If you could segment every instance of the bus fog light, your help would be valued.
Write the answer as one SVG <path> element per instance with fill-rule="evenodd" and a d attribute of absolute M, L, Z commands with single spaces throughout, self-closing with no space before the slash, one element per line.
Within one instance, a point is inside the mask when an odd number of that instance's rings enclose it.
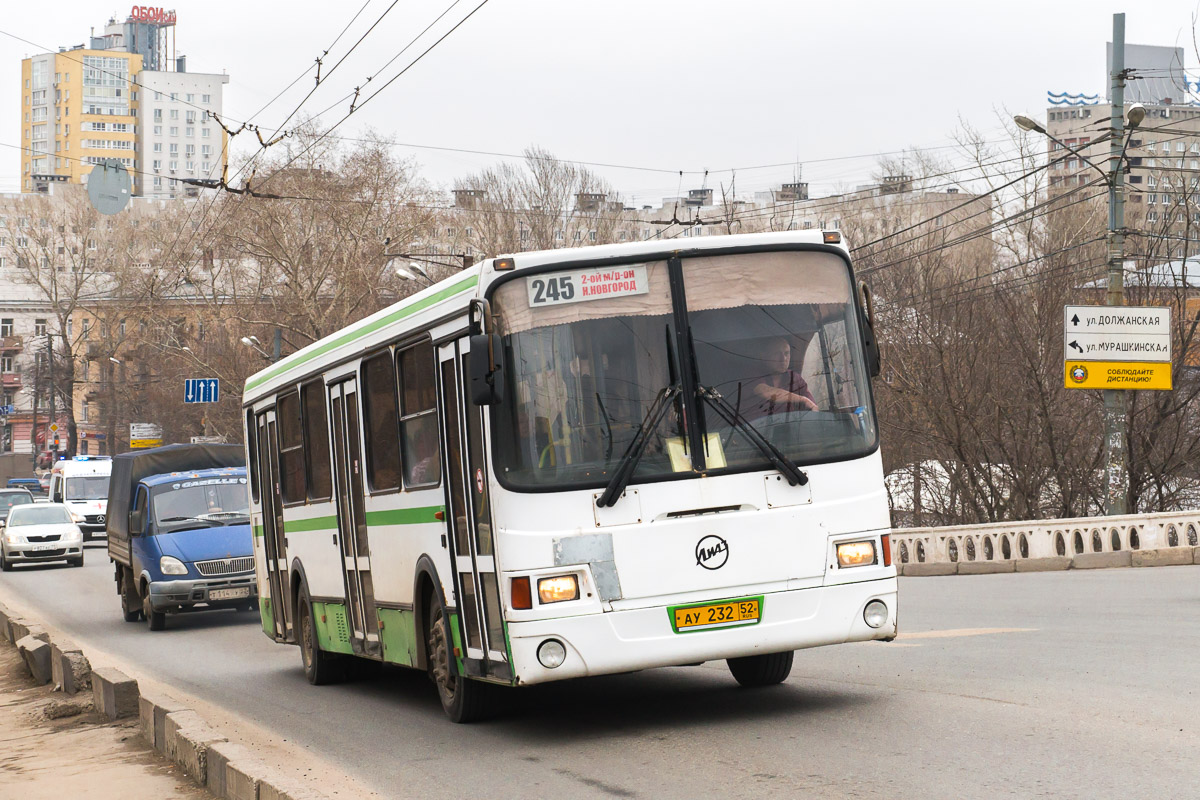
<path fill-rule="evenodd" d="M 839 567 L 852 567 L 876 564 L 875 544 L 872 540 L 838 543 L 836 550 Z"/>
<path fill-rule="evenodd" d="M 573 575 L 565 575 L 541 579 L 537 583 L 540 603 L 545 604 L 579 599 L 579 592 L 577 578 Z"/>
<path fill-rule="evenodd" d="M 869 627 L 874 628 L 880 628 L 887 622 L 889 614 L 888 609 L 885 603 L 879 600 L 873 600 L 866 605 L 864 612 L 864 620 Z"/>
<path fill-rule="evenodd" d="M 554 639 L 550 639 L 543 642 L 539 647 L 537 653 L 538 660 L 545 668 L 550 669 L 558 667 L 565 661 L 566 655 L 566 651 L 564 645 L 560 642 Z"/>

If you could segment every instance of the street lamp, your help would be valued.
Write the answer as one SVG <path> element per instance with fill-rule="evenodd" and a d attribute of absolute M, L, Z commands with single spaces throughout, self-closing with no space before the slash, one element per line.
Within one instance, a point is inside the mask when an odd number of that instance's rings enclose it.
<path fill-rule="evenodd" d="M 394 269 L 397 275 L 406 280 L 424 280 L 429 286 L 433 286 L 435 282 L 430 277 L 421 266 L 414 262 L 402 263 L 395 263 L 397 259 L 392 259 Z"/>
<path fill-rule="evenodd" d="M 254 336 L 244 336 L 239 340 L 242 344 L 252 349 L 269 361 L 273 361 L 270 355 L 262 348 L 259 340 Z"/>
<path fill-rule="evenodd" d="M 1114 14 L 1114 25 L 1110 125 L 1108 133 L 1091 144 L 1109 141 L 1109 169 L 1107 173 L 1084 155 L 1047 132 L 1044 127 L 1029 117 L 1018 115 L 1013 120 L 1023 130 L 1040 133 L 1058 144 L 1101 173 L 1108 190 L 1108 226 L 1107 231 L 1108 267 L 1106 285 L 1106 306 L 1119 306 L 1124 304 L 1124 176 L 1122 165 L 1132 132 L 1145 120 L 1145 106 L 1135 103 L 1124 113 L 1124 92 L 1126 73 L 1124 66 L 1124 14 Z M 1121 515 L 1128 512 L 1128 473 L 1127 450 L 1128 433 L 1127 398 L 1125 390 L 1103 389 L 1104 418 L 1104 445 L 1106 457 L 1106 515 Z"/>

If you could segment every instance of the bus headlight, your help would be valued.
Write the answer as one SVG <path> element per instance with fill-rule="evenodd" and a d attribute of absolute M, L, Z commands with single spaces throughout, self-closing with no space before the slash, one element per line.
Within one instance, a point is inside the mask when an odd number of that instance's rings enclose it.
<path fill-rule="evenodd" d="M 864 612 L 864 620 L 869 627 L 873 628 L 881 628 L 887 621 L 889 612 L 886 604 L 879 600 L 873 600 L 866 605 Z"/>
<path fill-rule="evenodd" d="M 540 603 L 547 604 L 578 599 L 579 595 L 578 582 L 575 575 L 566 575 L 538 579 L 538 591 Z"/>
<path fill-rule="evenodd" d="M 162 556 L 160 559 L 160 571 L 166 575 L 186 575 L 188 571 L 186 566 L 179 559 L 169 556 Z"/>
<path fill-rule="evenodd" d="M 875 546 L 873 541 L 862 541 L 839 543 L 836 548 L 838 563 L 840 567 L 852 567 L 876 564 Z"/>
<path fill-rule="evenodd" d="M 545 668 L 550 669 L 558 667 L 565 661 L 566 653 L 564 645 L 560 642 L 554 639 L 548 639 L 541 644 L 538 648 L 537 653 L 538 660 Z"/>

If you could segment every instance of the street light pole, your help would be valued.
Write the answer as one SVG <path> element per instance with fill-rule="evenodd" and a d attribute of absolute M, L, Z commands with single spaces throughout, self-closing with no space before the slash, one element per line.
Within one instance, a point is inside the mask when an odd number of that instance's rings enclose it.
<path fill-rule="evenodd" d="M 1122 165 L 1124 132 L 1125 44 L 1125 14 L 1116 12 L 1113 16 L 1113 30 L 1111 88 L 1111 115 L 1108 195 L 1109 213 L 1107 237 L 1108 262 L 1106 306 L 1119 306 L 1124 304 L 1124 176 Z M 1106 462 L 1106 515 L 1128 514 L 1127 409 L 1127 392 L 1123 390 L 1102 389 Z"/>
<path fill-rule="evenodd" d="M 1043 134 L 1102 174 L 1107 185 L 1108 199 L 1106 305 L 1119 306 L 1124 304 L 1124 173 L 1122 164 L 1127 146 L 1125 121 L 1124 94 L 1126 75 L 1124 63 L 1125 21 L 1123 12 L 1113 16 L 1113 38 L 1110 131 L 1092 144 L 1109 140 L 1109 164 L 1106 172 L 1076 149 L 1049 134 L 1046 129 L 1029 117 L 1018 115 L 1013 119 L 1022 129 Z M 1103 408 L 1105 465 L 1105 515 L 1120 515 L 1128 513 L 1128 439 L 1127 390 L 1103 389 Z M 1139 102 L 1130 106 L 1128 119 L 1130 134 L 1144 120 L 1145 110 Z"/>

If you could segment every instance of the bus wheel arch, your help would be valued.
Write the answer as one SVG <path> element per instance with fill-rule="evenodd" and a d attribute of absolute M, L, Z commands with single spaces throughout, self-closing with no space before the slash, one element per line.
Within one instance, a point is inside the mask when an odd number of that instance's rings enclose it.
<path fill-rule="evenodd" d="M 286 642 L 299 644 L 299 608 L 301 595 L 311 596 L 308 591 L 307 580 L 303 565 L 297 557 L 292 562 L 289 572 L 289 587 L 284 607 L 275 609 L 273 613 L 286 615 L 284 619 L 285 638 Z"/>
<path fill-rule="evenodd" d="M 417 562 L 413 599 L 414 620 L 416 627 L 416 669 L 428 670 L 428 657 L 426 645 L 428 637 L 428 614 L 435 597 L 439 599 L 444 610 L 448 607 L 436 566 L 427 555 L 423 555 Z"/>

